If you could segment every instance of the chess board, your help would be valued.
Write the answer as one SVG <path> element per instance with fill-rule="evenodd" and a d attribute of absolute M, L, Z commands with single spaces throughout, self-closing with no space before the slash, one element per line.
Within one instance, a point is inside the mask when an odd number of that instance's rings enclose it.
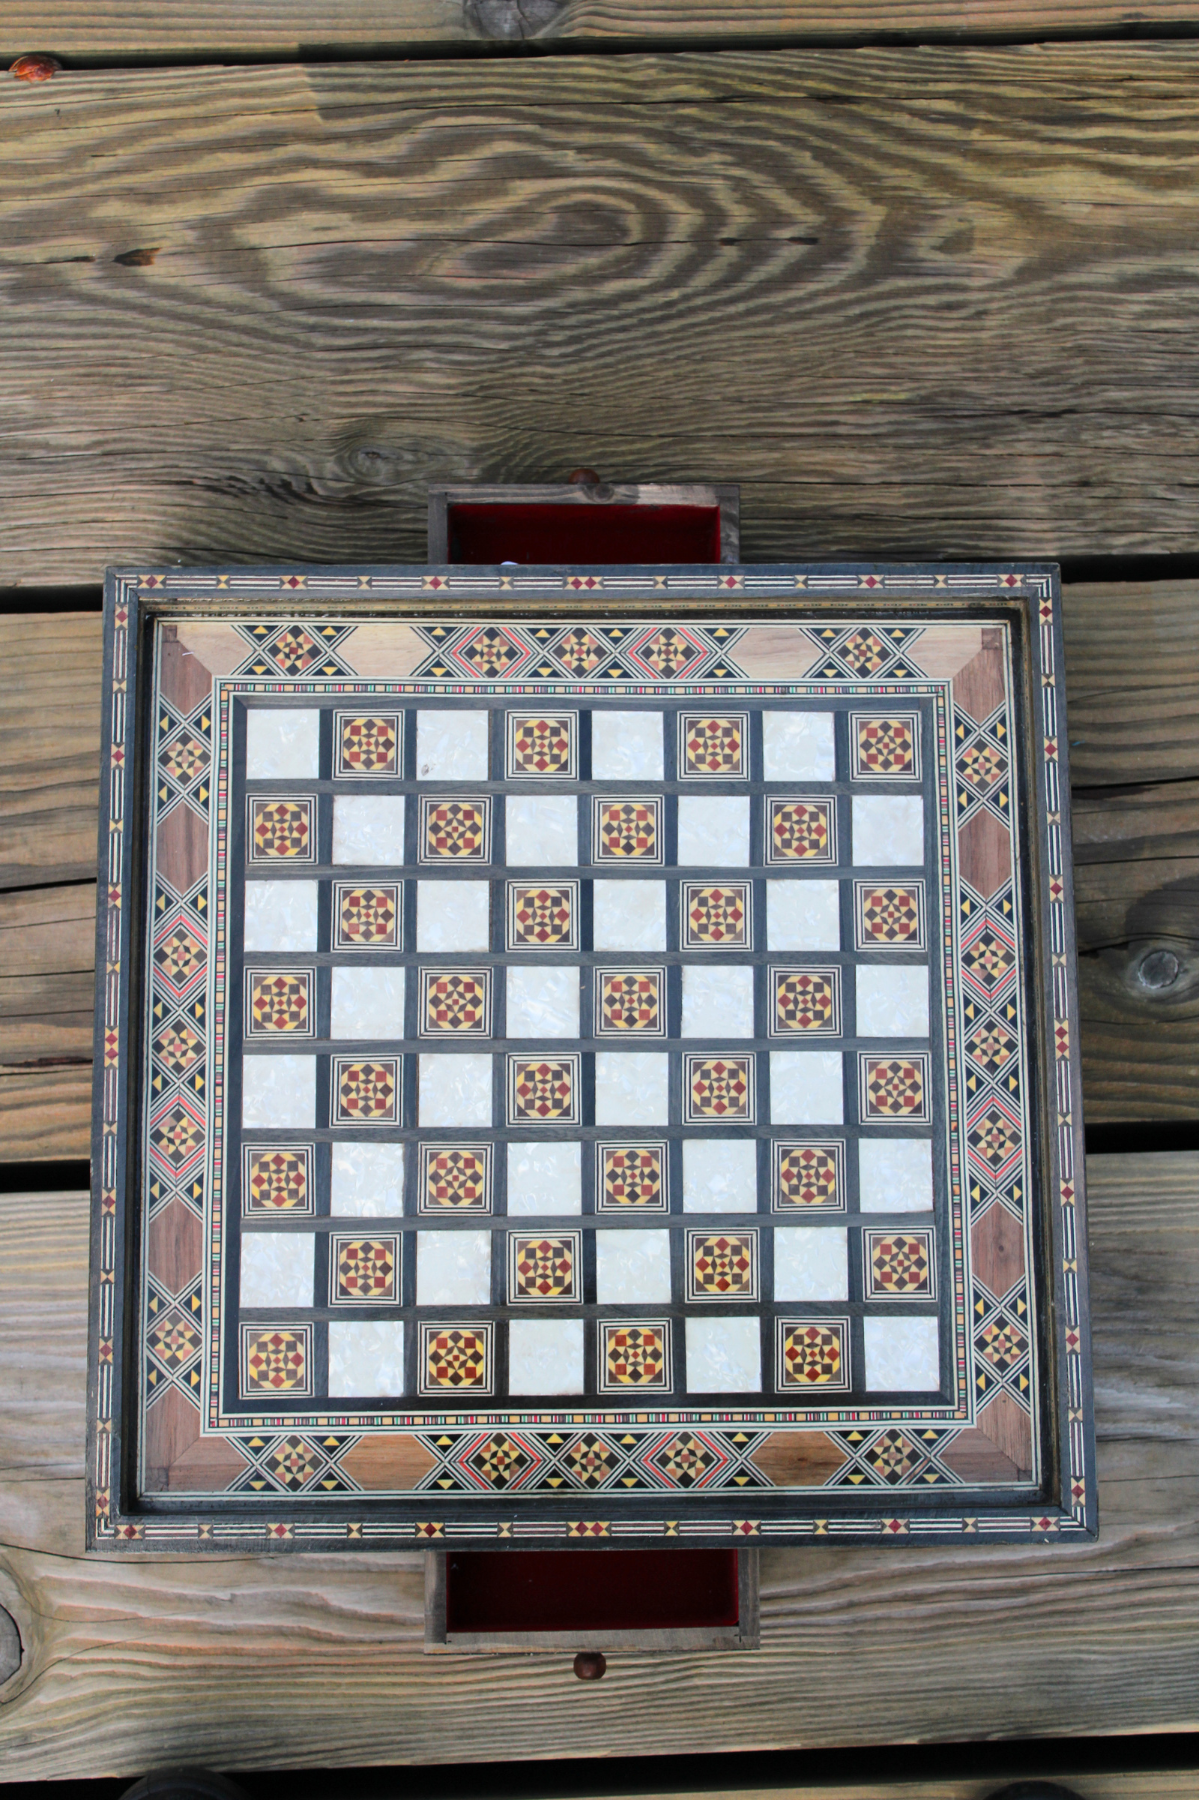
<path fill-rule="evenodd" d="M 582 1542 L 587 1544 L 1077 1536 L 1095 1531 L 1060 633 L 1052 569 L 924 569 L 153 571 L 110 576 L 107 601 L 108 766 L 104 821 L 96 1111 L 90 1525 L 92 1546 L 166 1549 Z"/>

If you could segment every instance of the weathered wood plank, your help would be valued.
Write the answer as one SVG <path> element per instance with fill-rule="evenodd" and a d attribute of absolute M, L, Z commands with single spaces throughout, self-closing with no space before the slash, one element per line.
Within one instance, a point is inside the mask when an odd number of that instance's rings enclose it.
<path fill-rule="evenodd" d="M 178 11 L 143 0 L 103 0 L 91 7 L 78 0 L 12 0 L 5 10 L 0 60 L 37 48 L 75 59 L 136 60 L 139 56 L 260 56 L 289 57 L 387 51 L 485 50 L 532 41 L 540 48 L 596 46 L 614 50 L 666 45 L 781 44 L 803 40 L 836 43 L 879 36 L 941 39 L 1099 35 L 1137 24 L 1187 25 L 1195 19 L 1189 0 L 1150 0 L 1132 12 L 1125 0 L 1030 0 L 1004 6 L 1002 17 L 990 16 L 962 0 L 893 0 L 882 12 L 877 0 L 741 0 L 733 7 L 715 0 L 454 0 L 294 0 L 206 0 Z"/>
<path fill-rule="evenodd" d="M 123 1561 L 81 1558 L 87 1201 L 81 1195 L 10 1197 L 0 1209 L 0 1537 L 0 1600 L 17 1618 L 28 1654 L 0 1709 L 0 1753 L 9 1780 L 128 1774 L 167 1761 L 263 1767 L 605 1755 L 628 1743 L 655 1752 L 1189 1728 L 1194 1715 L 1194 1297 L 1196 1156 L 1089 1159 L 1101 1515 L 1100 1541 L 1067 1549 L 776 1550 L 763 1555 L 763 1649 L 752 1655 L 615 1656 L 603 1686 L 582 1691 L 565 1657 L 422 1657 L 422 1566 L 415 1555 Z M 921 1650 L 896 1681 L 896 1643 L 920 1638 Z M 37 1276 L 37 1323 L 27 1300 Z"/>
<path fill-rule="evenodd" d="M 611 479 L 740 481 L 746 557 L 1023 555 L 1183 549 L 1194 543 L 1193 53 L 1185 43 L 547 58 L 261 68 L 71 73 L 41 87 L 0 83 L 0 275 L 6 307 L 0 398 L 9 426 L 0 490 L 0 580 L 93 582 L 106 562 L 421 559 L 428 486 L 470 480 L 558 479 L 582 462 Z"/>
<path fill-rule="evenodd" d="M 98 614 L 12 616 L 5 621 L 9 673 L 0 690 L 0 890 L 94 879 L 96 866 L 100 728 L 102 620 Z"/>
<path fill-rule="evenodd" d="M 1200 712 L 1196 671 L 1197 624 L 1200 587 L 1194 580 L 1119 585 L 1081 584 L 1064 589 L 1064 628 L 1072 787 L 1077 789 L 1194 779 L 1197 773 L 1197 725 Z"/>

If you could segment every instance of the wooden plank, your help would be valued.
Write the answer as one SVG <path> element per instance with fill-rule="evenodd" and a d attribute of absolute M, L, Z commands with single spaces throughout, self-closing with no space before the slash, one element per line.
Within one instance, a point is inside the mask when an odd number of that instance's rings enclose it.
<path fill-rule="evenodd" d="M 1195 769 L 1195 731 L 1185 712 L 1192 668 L 1184 634 L 1194 630 L 1191 583 L 1069 588 L 1065 592 L 1070 723 L 1089 738 L 1074 750 L 1073 774 L 1119 782 L 1136 729 L 1125 722 L 1174 718 L 1160 734 L 1157 766 L 1170 776 L 1153 785 L 1076 788 L 1073 798 L 1086 1112 L 1090 1121 L 1194 1117 L 1196 783 L 1181 778 Z M 0 1160 L 85 1158 L 89 1152 L 92 885 L 0 893 Z M 64 614 L 13 619 L 19 678 L 0 702 L 11 804 L 7 865 L 0 882 L 60 881 L 64 854 L 80 858 L 65 867 L 76 878 L 94 871 L 100 638 L 96 614 Z M 1167 939 L 1180 956 L 1180 977 L 1170 992 L 1149 989 L 1137 978 L 1149 946 Z M 61 756 L 61 720 L 72 719 L 68 757 Z M 1129 634 L 1127 619 L 1137 615 L 1142 628 Z M 1110 736 L 1120 749 L 1110 756 L 1105 747 Z"/>
<path fill-rule="evenodd" d="M 0 581 L 95 582 L 106 562 L 422 559 L 427 488 L 470 480 L 559 480 L 581 463 L 610 480 L 740 482 L 746 557 L 1053 555 L 1182 550 L 1194 544 L 1194 57 L 1188 44 L 1099 44 L 983 49 L 828 50 L 70 73 L 42 86 L 0 83 L 0 235 L 7 299 L 0 396 L 9 426 L 0 489 Z"/>
<path fill-rule="evenodd" d="M 781 45 L 802 40 L 836 43 L 875 37 L 935 39 L 1037 38 L 1054 35 L 1097 36 L 1127 28 L 1134 16 L 1125 0 L 1029 0 L 1004 7 L 1002 18 L 990 17 L 962 0 L 894 0 L 882 14 L 876 0 L 740 0 L 734 9 L 715 0 L 467 0 L 291 0 L 204 0 L 177 13 L 147 0 L 102 0 L 93 7 L 76 0 L 11 0 L 5 11 L 0 53 L 5 63 L 26 50 L 45 50 L 66 58 L 129 62 L 143 56 L 219 57 L 223 55 L 288 57 L 388 51 L 488 50 L 532 41 L 542 49 L 591 46 L 622 50 L 668 45 Z M 1138 25 L 1187 26 L 1195 21 L 1189 0 L 1150 0 L 1135 11 Z"/>
<path fill-rule="evenodd" d="M 17 1618 L 27 1655 L 0 1711 L 0 1751 L 8 1780 L 127 1774 L 168 1763 L 306 1767 L 611 1754 L 615 1743 L 655 1752 L 1189 1729 L 1194 1716 L 1196 1156 L 1089 1159 L 1101 1517 L 1100 1541 L 1068 1548 L 772 1549 L 763 1553 L 762 1650 L 745 1658 L 724 1653 L 613 1657 L 605 1683 L 581 1692 L 566 1656 L 424 1657 L 422 1559 L 412 1555 L 85 1559 L 81 1556 L 87 1203 L 80 1194 L 11 1197 L 0 1212 L 0 1538 L 0 1600 Z M 921 1643 L 896 1679 L 897 1643 Z M 27 1304 L 36 1278 L 40 1307 Z"/>

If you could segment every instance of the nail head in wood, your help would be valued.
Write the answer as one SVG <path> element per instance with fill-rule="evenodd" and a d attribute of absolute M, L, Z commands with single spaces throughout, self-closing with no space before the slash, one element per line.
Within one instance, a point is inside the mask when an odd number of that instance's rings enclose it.
<path fill-rule="evenodd" d="M 606 1659 L 602 1654 L 581 1652 L 574 1658 L 573 1669 L 577 1678 L 583 1681 L 597 1681 L 603 1678 L 607 1667 Z"/>
<path fill-rule="evenodd" d="M 45 54 L 27 54 L 19 57 L 10 65 L 9 73 L 17 80 L 29 82 L 42 82 L 50 80 L 62 67 L 61 63 L 53 57 Z"/>
<path fill-rule="evenodd" d="M 574 485 L 584 485 L 597 486 L 601 482 L 598 473 L 588 468 L 581 468 L 574 469 L 568 476 L 568 483 Z"/>

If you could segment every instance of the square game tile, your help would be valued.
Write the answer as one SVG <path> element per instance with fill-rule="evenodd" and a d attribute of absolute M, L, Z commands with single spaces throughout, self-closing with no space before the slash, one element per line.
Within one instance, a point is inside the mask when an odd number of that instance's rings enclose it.
<path fill-rule="evenodd" d="M 558 967 L 541 966 L 510 966 L 507 971 L 506 1036 L 510 1038 L 578 1038 L 580 1034 L 580 969 L 571 965 Z"/>
<path fill-rule="evenodd" d="M 666 887 L 660 880 L 598 880 L 593 881 L 593 948 L 598 951 L 656 952 L 666 950 Z"/>
<path fill-rule="evenodd" d="M 606 708 L 594 713 L 592 719 L 592 778 L 598 781 L 662 781 L 664 772 L 663 745 L 663 716 L 662 712 L 610 710 Z"/>
<path fill-rule="evenodd" d="M 929 1033 L 929 973 L 926 967 L 899 967 L 892 965 L 858 966 L 855 972 L 857 1033 L 862 1037 L 927 1037 Z"/>
<path fill-rule="evenodd" d="M 285 1037 L 290 1041 L 315 1036 L 314 999 L 315 970 L 247 969 L 245 975 L 245 1023 L 247 1036 L 274 1039 Z"/>
<path fill-rule="evenodd" d="M 420 862 L 444 866 L 487 864 L 491 859 L 492 800 L 489 796 L 469 797 L 422 797 L 420 801 L 418 855 Z"/>
<path fill-rule="evenodd" d="M 684 796 L 678 800 L 678 842 L 677 863 L 682 866 L 699 866 L 745 868 L 749 862 L 749 800 L 740 797 Z"/>
<path fill-rule="evenodd" d="M 328 1329 L 329 1391 L 331 1397 L 390 1397 L 405 1393 L 404 1369 L 405 1326 L 401 1321 L 381 1320 L 375 1321 L 338 1319 L 330 1322 Z"/>
<path fill-rule="evenodd" d="M 679 715 L 678 736 L 678 770 L 681 779 L 741 780 L 749 777 L 749 719 L 745 713 L 712 714 L 683 712 Z"/>
<path fill-rule="evenodd" d="M 685 1295 L 689 1303 L 750 1301 L 758 1298 L 759 1282 L 759 1247 L 757 1230 L 739 1232 L 689 1231 L 685 1233 Z"/>
<path fill-rule="evenodd" d="M 405 862 L 405 818 L 406 804 L 404 795 L 351 795 L 337 794 L 333 803 L 333 844 L 332 859 L 334 863 L 393 867 Z"/>
<path fill-rule="evenodd" d="M 417 714 L 417 776 L 420 781 L 455 783 L 486 782 L 489 777 L 489 713 L 485 710 L 439 709 L 419 710 Z"/>
<path fill-rule="evenodd" d="M 757 1145 L 751 1138 L 684 1139 L 683 1150 L 683 1209 L 685 1213 L 754 1213 L 757 1209 Z"/>
<path fill-rule="evenodd" d="M 418 1306 L 461 1307 L 490 1305 L 492 1296 L 492 1234 L 486 1230 L 446 1230 L 423 1230 L 416 1233 L 416 1289 Z"/>
<path fill-rule="evenodd" d="M 318 777 L 320 771 L 320 711 L 314 708 L 292 709 L 253 707 L 246 711 L 246 779 L 252 781 Z"/>
<path fill-rule="evenodd" d="M 553 1233 L 509 1232 L 507 1239 L 508 1303 L 513 1306 L 556 1304 L 576 1305 L 583 1300 L 582 1267 L 582 1233 L 561 1231 Z"/>
<path fill-rule="evenodd" d="M 488 882 L 469 880 L 451 881 L 421 880 L 417 882 L 417 951 L 427 953 L 469 953 L 490 950 L 491 891 Z"/>
<path fill-rule="evenodd" d="M 331 1062 L 331 1124 L 336 1125 L 394 1126 L 400 1122 L 400 1079 L 401 1059 L 396 1057 L 365 1059 L 335 1056 Z"/>
<path fill-rule="evenodd" d="M 867 1231 L 863 1235 L 864 1291 L 868 1299 L 929 1300 L 936 1297 L 936 1273 L 932 1231 L 902 1231 Z"/>
<path fill-rule="evenodd" d="M 395 1305 L 399 1299 L 401 1240 L 399 1234 L 373 1235 L 333 1233 L 329 1238 L 329 1302 L 332 1307 Z"/>
<path fill-rule="evenodd" d="M 748 883 L 712 884 L 683 882 L 680 889 L 681 941 L 684 948 L 710 951 L 748 949 L 752 940 L 752 917 L 750 887 Z"/>
<path fill-rule="evenodd" d="M 283 1213 L 293 1217 L 309 1215 L 315 1211 L 312 1145 L 248 1147 L 244 1150 L 242 1209 L 245 1215 Z"/>
<path fill-rule="evenodd" d="M 332 1147 L 330 1211 L 333 1216 L 395 1218 L 403 1214 L 405 1186 L 404 1150 L 401 1144 L 377 1143 L 338 1143 Z"/>
<path fill-rule="evenodd" d="M 584 1323 L 582 1319 L 560 1320 L 514 1319 L 509 1328 L 509 1393 L 516 1395 L 559 1395 L 582 1394 L 584 1387 Z"/>
<path fill-rule="evenodd" d="M 401 888 L 399 884 L 366 884 L 352 883 L 334 883 L 333 893 L 334 949 L 390 950 L 399 948 L 401 941 Z"/>
<path fill-rule="evenodd" d="M 418 1210 L 423 1213 L 469 1212 L 488 1213 L 492 1211 L 492 1179 L 494 1148 L 489 1142 L 456 1145 L 439 1143 L 420 1145 L 417 1198 Z"/>
<path fill-rule="evenodd" d="M 560 1126 L 579 1123 L 581 1104 L 580 1057 L 572 1054 L 554 1056 L 532 1057 L 509 1056 L 507 1063 L 508 1122 L 515 1126 Z"/>
<path fill-rule="evenodd" d="M 289 1323 L 283 1324 L 243 1324 L 240 1335 L 241 1373 L 241 1393 L 251 1398 L 299 1398 L 311 1395 L 313 1382 L 312 1325 Z"/>
<path fill-rule="evenodd" d="M 842 1027 L 841 1014 L 841 970 L 836 967 L 805 967 L 783 968 L 776 966 L 769 970 L 769 1031 L 772 1036 L 787 1037 L 841 1036 Z"/>
<path fill-rule="evenodd" d="M 264 952 L 310 952 L 318 949 L 318 883 L 308 880 L 286 881 L 255 880 L 246 884 L 244 932 L 244 948 L 247 953 Z"/>
<path fill-rule="evenodd" d="M 311 1056 L 271 1054 L 247 1058 L 243 1064 L 242 1083 L 242 1123 L 244 1128 L 279 1130 L 315 1127 L 316 1059 Z"/>
<path fill-rule="evenodd" d="M 486 1127 L 492 1124 L 493 1102 L 493 1068 L 491 1055 L 464 1052 L 457 1054 L 421 1054 L 418 1059 L 418 1120 L 425 1127 Z"/>
<path fill-rule="evenodd" d="M 848 1318 L 823 1317 L 803 1318 L 779 1316 L 775 1324 L 775 1385 L 782 1392 L 811 1391 L 818 1402 L 825 1396 L 847 1391 L 851 1386 L 850 1323 Z"/>
<path fill-rule="evenodd" d="M 844 1228 L 828 1226 L 777 1226 L 774 1232 L 774 1297 L 777 1302 L 842 1301 L 848 1299 L 848 1265 L 847 1234 Z"/>
<path fill-rule="evenodd" d="M 768 782 L 808 781 L 834 782 L 836 769 L 835 760 L 834 715 L 829 712 L 790 711 L 767 707 L 762 714 L 764 776 Z"/>
<path fill-rule="evenodd" d="M 665 1124 L 669 1122 L 669 1060 L 668 1055 L 633 1051 L 605 1052 L 595 1054 L 595 1123 L 601 1126 L 633 1126 Z"/>
<path fill-rule="evenodd" d="M 939 1333 L 937 1317 L 868 1317 L 864 1318 L 865 1386 L 870 1391 L 935 1391 L 939 1385 Z"/>
<path fill-rule="evenodd" d="M 772 1154 L 772 1209 L 777 1212 L 807 1211 L 813 1209 L 842 1212 L 846 1210 L 845 1165 L 845 1144 L 839 1140 L 818 1140 L 800 1141 L 783 1138 L 774 1142 Z"/>
<path fill-rule="evenodd" d="M 834 1125 L 843 1123 L 843 1057 L 838 1051 L 771 1051 L 770 1058 L 770 1102 L 772 1123 L 788 1125 Z"/>
<path fill-rule="evenodd" d="M 535 713 L 511 711 L 506 714 L 506 773 L 509 779 L 523 780 L 534 779 L 575 780 L 577 767 L 578 716 L 572 712 Z"/>
<path fill-rule="evenodd" d="M 810 952 L 835 951 L 841 949 L 840 898 L 839 884 L 833 881 L 797 880 L 767 880 L 767 945 L 769 950 Z"/>
<path fill-rule="evenodd" d="M 861 1118 L 864 1123 L 926 1123 L 929 1119 L 929 1058 L 924 1056 L 875 1056 L 859 1054 L 859 1075 Z"/>
<path fill-rule="evenodd" d="M 582 1146 L 577 1142 L 512 1142 L 507 1147 L 507 1212 L 510 1217 L 577 1215 L 582 1211 Z"/>
<path fill-rule="evenodd" d="M 759 1321 L 757 1315 L 720 1317 L 688 1317 L 685 1322 L 687 1386 L 689 1394 L 708 1392 L 752 1394 L 761 1391 L 762 1377 Z"/>
<path fill-rule="evenodd" d="M 335 1039 L 395 1040 L 404 1038 L 406 971 L 402 967 L 357 966 L 335 966 L 331 972 L 330 1036 Z"/>
<path fill-rule="evenodd" d="M 598 1143 L 596 1147 L 597 1166 L 595 1203 L 597 1212 L 621 1212 L 629 1208 L 666 1213 L 669 1208 L 669 1186 L 666 1145 L 662 1142 L 644 1143 Z"/>
<path fill-rule="evenodd" d="M 487 967 L 472 969 L 455 967 L 442 969 L 422 969 L 420 973 L 420 1033 L 429 1036 L 452 1036 L 456 1039 L 488 1037 L 492 1035 L 492 970 Z"/>
<path fill-rule="evenodd" d="M 433 1323 L 418 1324 L 418 1380 L 421 1393 L 445 1400 L 452 1394 L 480 1397 L 492 1394 L 495 1381 L 495 1326 L 492 1322 L 469 1323 Z"/>
<path fill-rule="evenodd" d="M 724 964 L 688 965 L 682 969 L 682 1037 L 687 1038 L 748 1038 L 754 1036 L 754 968 Z"/>
<path fill-rule="evenodd" d="M 765 855 L 768 864 L 831 864 L 837 862 L 836 806 L 831 799 L 768 797 L 765 803 Z"/>
<path fill-rule="evenodd" d="M 592 803 L 592 859 L 596 863 L 636 864 L 641 867 L 660 864 L 664 861 L 663 804 L 661 798 L 595 798 Z"/>
<path fill-rule="evenodd" d="M 930 1211 L 933 1205 L 932 1145 L 928 1139 L 863 1137 L 858 1146 L 860 1208 L 864 1212 L 897 1212 Z"/>
<path fill-rule="evenodd" d="M 513 867 L 529 866 L 551 868 L 576 866 L 579 861 L 579 808 L 575 796 L 539 795 L 510 795 L 505 803 L 505 838 L 507 864 Z"/>
<path fill-rule="evenodd" d="M 399 712 L 359 713 L 336 713 L 334 724 L 335 776 L 356 779 L 393 778 L 403 773 L 402 716 Z"/>
<path fill-rule="evenodd" d="M 314 1292 L 314 1237 L 312 1233 L 253 1232 L 243 1236 L 241 1254 L 240 1303 L 243 1308 L 269 1308 L 312 1307 Z"/>
<path fill-rule="evenodd" d="M 248 831 L 248 859 L 253 864 L 287 862 L 296 863 L 314 862 L 316 855 L 315 830 L 315 800 L 310 796 L 273 797 L 267 798 L 250 798 L 247 803 Z"/>
<path fill-rule="evenodd" d="M 666 1033 L 666 970 L 643 967 L 629 970 L 598 968 L 594 971 L 594 1010 L 595 1032 L 598 1037 L 612 1036 L 663 1037 Z"/>
<path fill-rule="evenodd" d="M 605 1305 L 669 1304 L 672 1298 L 670 1232 L 663 1230 L 627 1230 L 611 1228 L 596 1231 L 596 1282 L 597 1304 Z"/>
<path fill-rule="evenodd" d="M 853 778 L 865 780 L 917 781 L 921 774 L 919 714 L 892 711 L 886 715 L 853 713 L 850 718 L 851 771 Z"/>
<path fill-rule="evenodd" d="M 579 882 L 568 881 L 551 883 L 526 883 L 510 882 L 507 886 L 507 942 L 510 950 L 558 951 L 578 949 L 579 897 Z"/>
<path fill-rule="evenodd" d="M 701 1055 L 685 1055 L 683 1060 L 684 1118 L 686 1122 L 705 1124 L 752 1123 L 755 1117 L 755 1062 L 753 1057 L 732 1055 L 711 1056 Z"/>
<path fill-rule="evenodd" d="M 599 1391 L 627 1395 L 632 1392 L 669 1392 L 672 1385 L 671 1323 L 668 1319 L 602 1322 L 599 1327 Z"/>
<path fill-rule="evenodd" d="M 854 863 L 861 866 L 918 866 L 924 863 L 924 806 L 920 796 L 879 796 L 855 794 L 852 800 L 852 851 Z"/>

